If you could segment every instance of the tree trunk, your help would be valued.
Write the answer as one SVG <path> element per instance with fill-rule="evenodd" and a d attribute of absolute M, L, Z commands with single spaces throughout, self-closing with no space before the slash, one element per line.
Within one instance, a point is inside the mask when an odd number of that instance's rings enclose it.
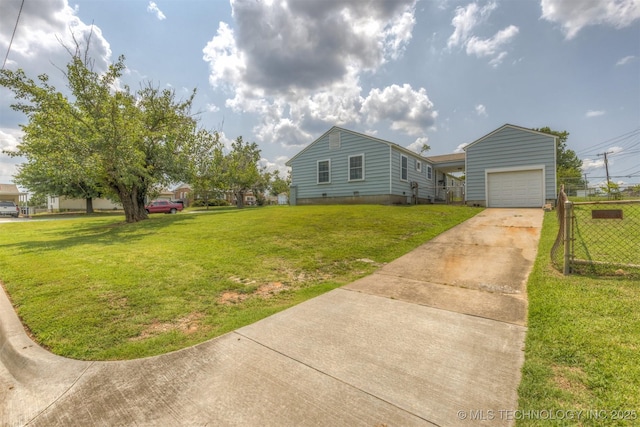
<path fill-rule="evenodd" d="M 87 197 L 86 200 L 86 212 L 87 214 L 91 214 L 95 212 L 94 211 L 91 197 Z"/>
<path fill-rule="evenodd" d="M 137 222 L 148 218 L 145 208 L 145 195 L 143 191 L 139 191 L 135 186 L 133 189 L 118 188 L 118 194 L 124 210 L 126 222 L 131 223 Z"/>
<path fill-rule="evenodd" d="M 237 208 L 244 208 L 244 191 L 237 191 L 236 194 L 236 204 Z"/>

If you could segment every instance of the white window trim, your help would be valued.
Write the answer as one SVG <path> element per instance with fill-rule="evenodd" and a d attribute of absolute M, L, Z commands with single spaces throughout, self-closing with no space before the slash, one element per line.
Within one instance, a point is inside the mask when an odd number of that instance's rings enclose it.
<path fill-rule="evenodd" d="M 348 182 L 352 182 L 363 181 L 365 180 L 365 155 L 366 154 L 362 153 L 360 154 L 352 155 L 348 156 L 348 163 L 347 161 L 348 168 L 347 175 L 348 179 Z M 351 170 L 350 159 L 354 157 L 362 157 L 362 178 L 356 179 L 351 179 Z"/>
<path fill-rule="evenodd" d="M 433 180 L 433 171 L 432 166 L 428 165 L 427 166 L 427 170 L 426 174 L 427 176 L 427 180 Z"/>
<path fill-rule="evenodd" d="M 317 160 L 316 174 L 317 185 L 322 185 L 331 184 L 331 159 L 326 159 L 322 160 Z M 323 162 L 328 162 L 328 181 L 324 182 L 320 182 L 319 179 L 319 164 Z"/>
<path fill-rule="evenodd" d="M 422 162 L 420 160 L 416 160 L 416 171 L 420 173 L 422 172 Z"/>
<path fill-rule="evenodd" d="M 409 166 L 408 157 L 402 154 L 400 156 L 400 181 L 404 182 L 408 182 L 409 174 Z M 407 167 L 406 166 L 407 177 L 405 178 L 403 178 L 403 158 L 407 160 L 406 161 Z"/>

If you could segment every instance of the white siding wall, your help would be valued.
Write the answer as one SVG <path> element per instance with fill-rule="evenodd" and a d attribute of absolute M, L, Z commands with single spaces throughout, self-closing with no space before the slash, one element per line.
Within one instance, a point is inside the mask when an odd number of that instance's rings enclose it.
<path fill-rule="evenodd" d="M 55 209 L 86 210 L 86 199 L 69 199 L 65 197 L 58 197 L 57 200 L 57 206 L 54 205 L 52 208 Z M 115 203 L 107 199 L 95 198 L 92 202 L 93 209 L 99 210 L 103 210 L 122 209 L 122 207 L 119 203 Z"/>

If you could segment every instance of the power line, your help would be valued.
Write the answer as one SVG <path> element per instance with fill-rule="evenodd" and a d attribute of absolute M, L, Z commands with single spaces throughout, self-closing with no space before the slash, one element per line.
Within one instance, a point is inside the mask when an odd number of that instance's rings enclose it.
<path fill-rule="evenodd" d="M 18 25 L 21 14 L 25 0 L 22 0 L 18 15 L 16 21 L 13 31 L 5 57 L 3 62 L 2 69 L 3 71 L 5 68 L 6 62 L 8 58 L 12 45 Z"/>
<path fill-rule="evenodd" d="M 585 148 L 577 152 L 584 157 L 592 155 L 595 155 L 595 153 L 591 154 L 581 154 L 584 153 L 588 153 L 592 151 L 598 151 L 607 146 L 614 144 L 618 144 L 622 142 L 638 136 L 640 135 L 640 127 L 633 130 L 623 134 Z M 635 144 L 630 147 L 625 148 L 632 148 Z M 633 142 L 639 142 L 634 140 Z"/>
<path fill-rule="evenodd" d="M 632 154 L 640 153 L 640 148 L 639 150 L 625 151 L 614 152 L 610 157 L 619 156 L 625 155 Z"/>

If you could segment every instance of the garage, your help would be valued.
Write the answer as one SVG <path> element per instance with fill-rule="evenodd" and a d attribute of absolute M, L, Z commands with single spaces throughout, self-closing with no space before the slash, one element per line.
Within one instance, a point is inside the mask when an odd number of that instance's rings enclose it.
<path fill-rule="evenodd" d="M 523 207 L 541 208 L 546 204 L 554 204 L 557 197 L 556 170 L 556 137 L 551 134 L 507 124 L 475 141 L 464 148 L 466 154 L 465 173 L 466 204 L 470 206 L 504 207 L 508 208 Z"/>
<path fill-rule="evenodd" d="M 542 168 L 541 169 L 508 171 L 487 171 L 487 207 L 541 207 L 545 204 L 544 191 L 544 172 Z"/>

